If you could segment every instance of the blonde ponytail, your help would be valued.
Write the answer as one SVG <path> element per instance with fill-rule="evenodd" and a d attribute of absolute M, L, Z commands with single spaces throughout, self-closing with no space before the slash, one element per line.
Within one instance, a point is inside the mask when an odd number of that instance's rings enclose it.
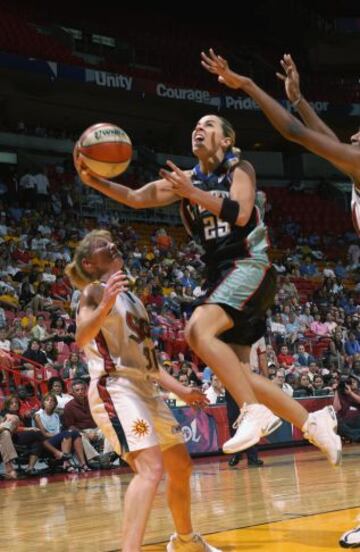
<path fill-rule="evenodd" d="M 90 283 L 96 280 L 95 276 L 86 273 L 83 267 L 82 260 L 90 256 L 93 242 L 97 239 L 102 238 L 112 241 L 111 233 L 105 230 L 93 230 L 83 238 L 76 247 L 73 259 L 65 268 L 65 272 L 73 286 L 81 290 Z"/>

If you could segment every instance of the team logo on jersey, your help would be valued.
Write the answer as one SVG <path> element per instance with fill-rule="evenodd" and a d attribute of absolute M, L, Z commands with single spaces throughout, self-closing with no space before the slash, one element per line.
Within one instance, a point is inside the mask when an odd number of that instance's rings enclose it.
<path fill-rule="evenodd" d="M 132 429 L 132 433 L 138 437 L 145 437 L 145 436 L 150 434 L 150 425 L 145 420 L 141 419 L 138 419 L 133 422 Z"/>

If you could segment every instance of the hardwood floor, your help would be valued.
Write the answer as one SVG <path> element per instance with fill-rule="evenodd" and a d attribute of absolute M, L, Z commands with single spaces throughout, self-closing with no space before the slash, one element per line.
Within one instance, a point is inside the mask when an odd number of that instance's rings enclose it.
<path fill-rule="evenodd" d="M 192 481 L 193 499 L 193 515 L 195 530 L 209 536 L 208 541 L 227 552 L 238 551 L 315 552 L 339 549 L 337 543 L 340 534 L 355 524 L 360 502 L 360 446 L 345 448 L 343 465 L 339 468 L 332 468 L 314 448 L 285 455 L 266 456 L 264 468 L 248 468 L 242 463 L 238 469 L 230 469 L 225 461 L 212 461 L 196 464 Z M 132 475 L 126 473 L 118 474 L 113 471 L 106 474 L 68 475 L 62 480 L 44 478 L 21 482 L 3 482 L 0 489 L 0 521 L 1 525 L 0 552 L 14 551 L 90 551 L 109 552 L 121 549 L 122 498 Z M 173 526 L 165 501 L 165 485 L 162 481 L 152 512 L 145 540 L 152 545 L 143 549 L 152 552 L 163 552 Z"/>

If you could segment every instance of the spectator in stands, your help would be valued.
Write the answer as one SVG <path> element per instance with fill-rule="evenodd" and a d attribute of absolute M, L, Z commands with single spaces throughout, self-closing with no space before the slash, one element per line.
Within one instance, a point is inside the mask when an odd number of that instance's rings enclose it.
<path fill-rule="evenodd" d="M 53 337 L 52 337 L 54 341 L 63 342 L 67 344 L 73 343 L 75 339 L 75 336 L 70 327 L 68 327 L 64 317 L 62 316 L 57 316 L 51 324 L 51 328 L 53 332 Z"/>
<path fill-rule="evenodd" d="M 347 277 L 347 271 L 346 267 L 345 267 L 342 259 L 340 258 L 339 258 L 334 269 L 335 274 L 336 278 L 341 280 Z"/>
<path fill-rule="evenodd" d="M 285 325 L 286 335 L 286 340 L 288 343 L 293 344 L 299 339 L 303 338 L 303 336 L 300 331 L 300 324 L 297 317 L 293 311 L 290 311 L 288 317 L 288 321 Z"/>
<path fill-rule="evenodd" d="M 360 344 L 358 340 L 357 340 L 354 332 L 350 332 L 348 338 L 345 342 L 345 351 L 348 356 L 352 356 L 360 353 Z"/>
<path fill-rule="evenodd" d="M 48 393 L 43 396 L 41 404 L 42 408 L 38 410 L 34 417 L 34 421 L 36 426 L 41 432 L 49 444 L 59 451 L 59 454 L 56 453 L 55 458 L 63 461 L 62 468 L 68 472 L 73 472 L 77 470 L 69 462 L 70 453 L 73 447 L 80 464 L 80 471 L 90 471 L 86 464 L 81 437 L 79 432 L 75 430 L 62 430 L 59 416 L 56 412 L 57 402 L 56 396 L 51 393 Z"/>
<path fill-rule="evenodd" d="M 287 345 L 282 345 L 284 346 L 281 346 L 280 352 L 277 357 L 279 363 L 282 364 L 286 365 L 288 368 L 292 368 L 295 364 L 295 359 L 293 355 L 289 353 L 289 350 Z"/>
<path fill-rule="evenodd" d="M 291 275 L 285 275 L 282 285 L 282 289 L 284 290 L 286 299 L 294 299 L 294 297 L 297 301 L 299 297 L 297 288 L 296 288 L 295 284 L 291 281 L 290 276 Z"/>
<path fill-rule="evenodd" d="M 48 389 L 48 393 L 51 393 L 55 395 L 57 400 L 57 404 L 55 412 L 62 416 L 64 409 L 66 404 L 74 398 L 70 394 L 66 393 L 66 386 L 64 380 L 56 376 L 49 379 L 47 383 Z"/>
<path fill-rule="evenodd" d="M 26 385 L 19 385 L 17 388 L 17 395 L 20 401 L 20 406 L 19 413 L 20 417 L 23 421 L 25 426 L 31 427 L 32 423 L 32 418 L 36 411 L 40 408 L 41 404 L 38 398 L 34 388 L 32 384 L 28 384 Z"/>
<path fill-rule="evenodd" d="M 333 315 L 331 312 L 327 312 L 325 318 L 325 323 L 327 326 L 329 334 L 332 335 L 334 332 L 337 326 L 337 324 L 334 319 Z"/>
<path fill-rule="evenodd" d="M 305 345 L 303 343 L 299 343 L 297 349 L 297 354 L 294 355 L 295 362 L 295 366 L 304 366 L 308 367 L 309 365 L 314 359 L 305 349 Z"/>
<path fill-rule="evenodd" d="M 88 461 L 99 457 L 99 454 L 90 443 L 98 444 L 103 442 L 103 452 L 108 455 L 114 451 L 108 440 L 104 438 L 102 431 L 98 428 L 91 414 L 87 393 L 87 386 L 82 380 L 73 380 L 72 391 L 74 398 L 66 404 L 64 409 L 63 420 L 65 428 L 80 431 L 82 435 L 85 454 Z"/>
<path fill-rule="evenodd" d="M 4 328 L 6 325 L 6 318 L 5 311 L 1 306 L 0 309 L 0 329 Z"/>
<path fill-rule="evenodd" d="M 322 376 L 317 374 L 314 378 L 312 383 L 314 391 L 314 395 L 326 395 L 333 394 L 333 391 L 331 387 L 324 384 L 324 380 Z"/>
<path fill-rule="evenodd" d="M 348 257 L 350 265 L 350 269 L 355 271 L 358 267 L 360 263 L 360 247 L 356 241 L 349 246 L 348 253 Z"/>
<path fill-rule="evenodd" d="M 286 381 L 285 371 L 286 370 L 280 369 L 276 371 L 276 374 L 272 381 L 284 392 L 289 396 L 293 396 L 294 390 L 292 386 Z"/>
<path fill-rule="evenodd" d="M 19 302 L 21 309 L 25 309 L 32 300 L 35 295 L 36 294 L 32 291 L 32 287 L 29 282 L 24 282 L 21 287 L 21 291 L 19 297 Z"/>
<path fill-rule="evenodd" d="M 274 314 L 270 320 L 269 327 L 270 332 L 275 339 L 277 344 L 278 345 L 284 342 L 284 340 L 286 333 L 286 329 L 285 325 L 282 321 L 281 313 L 279 312 L 278 312 Z"/>
<path fill-rule="evenodd" d="M 337 413 L 339 424 L 339 433 L 346 438 L 352 441 L 360 442 L 360 396 L 357 381 L 353 378 L 349 378 L 345 381 L 339 381 L 335 392 L 334 403 L 334 407 Z"/>
<path fill-rule="evenodd" d="M 294 392 L 294 396 L 312 396 L 314 393 L 314 389 L 311 382 L 309 375 L 305 373 L 304 373 L 302 374 L 301 374 L 299 383 Z"/>
<path fill-rule="evenodd" d="M 215 374 L 213 374 L 211 380 L 211 384 L 209 388 L 205 391 L 205 394 L 210 404 L 215 404 L 220 401 L 220 399 L 225 397 L 225 390 L 223 384 Z"/>
<path fill-rule="evenodd" d="M 35 466 L 38 460 L 39 456 L 41 456 L 43 452 L 43 446 L 45 443 L 45 439 L 37 428 L 29 427 L 25 427 L 23 424 L 20 413 L 20 402 L 18 398 L 12 395 L 6 399 L 2 416 L 5 417 L 9 414 L 17 418 L 16 422 L 11 428 L 12 440 L 16 448 L 16 445 L 25 446 L 30 454 L 28 462 L 27 473 L 31 475 L 35 474 Z"/>
<path fill-rule="evenodd" d="M 0 330 L 0 349 L 2 349 L 4 351 L 10 352 L 11 348 L 11 343 L 9 339 L 7 337 L 8 333 L 8 329 L 7 328 L 3 328 L 1 329 Z"/>
<path fill-rule="evenodd" d="M 56 278 L 56 282 L 50 286 L 50 294 L 51 298 L 60 301 L 70 301 L 71 297 L 71 291 L 70 287 L 66 284 L 64 279 L 62 275 L 58 275 Z"/>
<path fill-rule="evenodd" d="M 39 340 L 35 339 L 31 339 L 28 349 L 23 354 L 24 358 L 36 363 L 43 365 L 45 365 L 47 361 L 46 356 L 44 352 L 41 348 Z M 33 367 L 28 363 L 23 366 L 30 369 Z"/>
<path fill-rule="evenodd" d="M 16 416 L 11 414 L 7 414 L 4 416 L 0 416 L 0 453 L 4 466 L 4 478 L 10 480 L 17 480 L 17 473 L 14 467 L 13 462 L 18 456 L 12 440 L 12 433 L 17 427 L 20 419 Z"/>
<path fill-rule="evenodd" d="M 34 339 L 40 342 L 40 341 L 44 341 L 50 338 L 52 336 L 51 335 L 48 331 L 45 319 L 43 315 L 38 315 L 36 324 L 33 327 L 30 332 L 33 339 Z"/>
<path fill-rule="evenodd" d="M 36 317 L 34 316 L 33 311 L 31 307 L 27 307 L 25 310 L 25 314 L 24 315 L 21 319 L 21 325 L 25 330 L 29 330 L 29 332 L 36 323 Z"/>
<path fill-rule="evenodd" d="M 20 326 L 16 327 L 11 340 L 11 351 L 17 354 L 22 355 L 27 349 L 29 345 L 30 339 L 27 334 L 26 330 Z"/>
<path fill-rule="evenodd" d="M 88 370 L 87 365 L 80 357 L 79 353 L 75 352 L 71 352 L 68 359 L 65 360 L 63 369 L 62 371 L 62 375 L 64 379 L 80 380 L 86 380 L 89 378 L 89 374 Z"/>
<path fill-rule="evenodd" d="M 34 312 L 36 313 L 39 311 L 47 311 L 52 312 L 57 308 L 54 304 L 53 299 L 50 297 L 49 284 L 43 281 L 40 281 L 36 293 L 32 301 L 32 307 Z M 46 266 L 45 269 L 46 271 Z"/>
<path fill-rule="evenodd" d="M 312 262 L 310 257 L 308 255 L 301 264 L 299 269 L 300 271 L 300 275 L 303 277 L 313 277 L 317 274 L 317 270 L 316 265 Z"/>
<path fill-rule="evenodd" d="M 165 228 L 161 228 L 156 232 L 155 241 L 155 242 L 160 251 L 167 251 L 172 245 L 172 239 L 166 231 Z"/>
<path fill-rule="evenodd" d="M 315 313 L 314 318 L 314 322 L 311 323 L 310 328 L 313 333 L 318 337 L 330 337 L 331 334 L 330 334 L 328 326 L 325 322 L 325 320 L 324 316 L 321 316 L 320 313 Z"/>

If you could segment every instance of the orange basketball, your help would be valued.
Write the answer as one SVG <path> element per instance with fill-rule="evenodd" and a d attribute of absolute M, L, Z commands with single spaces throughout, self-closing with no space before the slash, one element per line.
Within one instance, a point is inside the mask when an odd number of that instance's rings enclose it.
<path fill-rule="evenodd" d="M 109 123 L 100 123 L 91 126 L 82 133 L 75 147 L 80 154 L 82 160 L 90 170 L 100 176 L 107 178 L 111 178 L 119 175 L 126 170 L 131 160 L 132 152 L 132 144 L 130 139 L 124 130 L 117 126 Z"/>

